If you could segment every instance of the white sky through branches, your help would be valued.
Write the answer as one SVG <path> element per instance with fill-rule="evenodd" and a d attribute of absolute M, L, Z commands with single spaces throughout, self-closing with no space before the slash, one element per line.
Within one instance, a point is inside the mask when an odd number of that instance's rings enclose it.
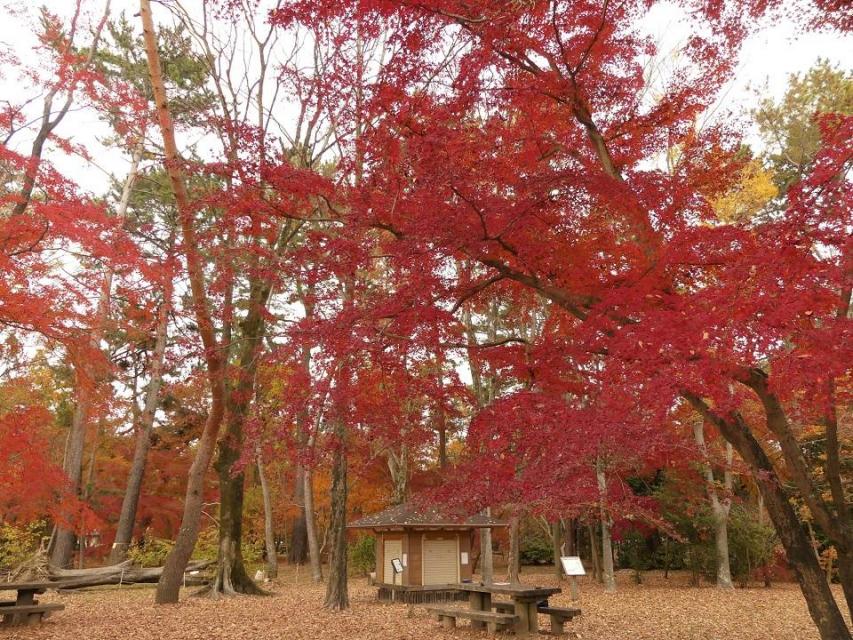
<path fill-rule="evenodd" d="M 805 72 L 822 57 L 843 68 L 850 68 L 853 36 L 842 37 L 835 33 L 819 33 L 797 34 L 797 24 L 782 20 L 756 33 L 745 44 L 742 50 L 735 79 L 724 90 L 712 116 L 728 113 L 745 114 L 757 103 L 757 94 L 779 98 L 787 86 L 789 74 Z M 74 109 L 66 118 L 55 133 L 87 148 L 92 156 L 92 162 L 54 152 L 48 156 L 63 173 L 93 195 L 103 195 L 108 188 L 110 175 L 121 181 L 128 165 L 127 158 L 120 151 L 106 147 L 101 141 L 110 132 L 91 109 Z M 13 2 L 5 0 L 2 5 L 7 21 L 0 33 L 0 46 L 26 63 L 33 57 L 36 43 L 32 30 L 41 5 L 61 17 L 71 17 L 75 0 L 29 0 Z M 643 27 L 659 39 L 661 55 L 677 47 L 689 35 L 678 21 L 678 9 L 661 5 L 653 10 Z M 33 90 L 7 69 L 0 76 L 0 90 L 11 104 L 19 104 L 33 97 Z M 138 0 L 111 0 L 111 16 L 115 17 L 124 12 L 131 22 L 137 22 Z M 84 0 L 84 7 L 93 22 L 102 13 L 106 0 Z M 173 20 L 167 9 L 154 2 L 155 20 L 173 25 Z M 30 141 L 23 132 L 10 143 L 18 151 L 25 152 Z M 200 6 L 201 0 L 184 0 L 183 5 L 191 11 Z M 747 141 L 757 146 L 759 141 L 753 131 Z M 32 107 L 35 114 L 40 107 L 40 100 L 35 100 Z"/>

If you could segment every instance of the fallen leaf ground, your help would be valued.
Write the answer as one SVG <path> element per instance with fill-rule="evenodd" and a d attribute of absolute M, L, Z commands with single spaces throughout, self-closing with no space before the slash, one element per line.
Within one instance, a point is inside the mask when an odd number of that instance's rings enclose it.
<path fill-rule="evenodd" d="M 351 610 L 340 614 L 323 610 L 324 586 L 311 584 L 305 571 L 283 567 L 282 576 L 268 586 L 274 595 L 264 598 L 245 597 L 218 599 L 191 597 L 191 590 L 186 591 L 177 605 L 154 606 L 152 587 L 127 586 L 64 594 L 46 594 L 42 600 L 63 602 L 67 607 L 37 627 L 0 631 L 0 639 L 127 640 L 303 640 L 328 639 L 424 640 L 428 639 L 459 640 L 487 638 L 485 631 L 474 631 L 464 622 L 455 631 L 445 631 L 418 605 L 409 610 L 405 605 L 377 603 L 374 590 L 361 577 L 350 581 Z M 690 587 L 686 575 L 676 575 L 667 580 L 658 574 L 648 574 L 644 585 L 633 585 L 628 573 L 619 575 L 618 594 L 605 594 L 600 586 L 586 579 L 581 582 L 582 616 L 567 624 L 568 640 L 819 640 L 797 585 L 779 583 L 768 589 L 761 587 L 722 592 L 709 585 Z M 557 580 L 547 572 L 530 570 L 521 577 L 526 584 L 555 585 Z M 570 606 L 567 583 L 560 583 L 566 592 L 550 599 L 556 606 Z M 540 628 L 548 628 L 547 616 L 540 616 Z M 840 589 L 834 588 L 840 603 Z"/>

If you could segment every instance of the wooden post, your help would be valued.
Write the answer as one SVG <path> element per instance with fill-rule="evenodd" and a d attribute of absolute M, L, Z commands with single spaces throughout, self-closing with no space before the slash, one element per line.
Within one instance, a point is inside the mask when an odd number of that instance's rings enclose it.
<path fill-rule="evenodd" d="M 538 614 L 537 607 L 538 603 L 536 601 L 532 601 L 527 603 L 528 611 L 528 628 L 531 633 L 538 634 Z"/>
<path fill-rule="evenodd" d="M 469 596 L 470 610 L 482 611 L 486 608 L 484 606 L 485 594 L 477 591 L 470 591 Z M 473 629 L 480 629 L 484 628 L 485 624 L 483 621 L 476 620 L 472 620 L 471 625 Z"/>
<path fill-rule="evenodd" d="M 550 615 L 551 629 L 551 633 L 554 635 L 560 635 L 564 633 L 564 620 L 562 617 L 555 615 Z"/>
<path fill-rule="evenodd" d="M 530 621 L 529 607 L 527 602 L 515 601 L 515 612 L 517 619 L 515 626 L 516 637 L 527 637 L 529 633 Z"/>
<path fill-rule="evenodd" d="M 570 576 L 570 590 L 571 594 L 572 602 L 575 603 L 579 601 L 579 592 L 577 580 L 577 576 Z"/>

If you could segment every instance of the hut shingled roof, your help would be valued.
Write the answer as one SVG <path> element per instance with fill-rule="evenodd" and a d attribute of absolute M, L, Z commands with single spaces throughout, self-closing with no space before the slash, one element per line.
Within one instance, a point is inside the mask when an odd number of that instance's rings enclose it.
<path fill-rule="evenodd" d="M 482 514 L 476 514 L 467 516 L 451 512 L 439 506 L 416 506 L 411 503 L 393 506 L 379 512 L 365 516 L 348 524 L 347 528 L 361 528 L 365 529 L 390 527 L 394 528 L 405 527 L 456 528 L 489 528 L 506 526 L 505 522 L 496 519 Z"/>

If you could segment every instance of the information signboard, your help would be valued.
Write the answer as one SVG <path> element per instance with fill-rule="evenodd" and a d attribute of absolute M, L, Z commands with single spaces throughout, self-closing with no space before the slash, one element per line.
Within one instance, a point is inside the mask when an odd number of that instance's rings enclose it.
<path fill-rule="evenodd" d="M 586 575 L 582 562 L 580 557 L 574 556 L 569 556 L 560 558 L 564 573 L 568 576 L 582 576 Z"/>

